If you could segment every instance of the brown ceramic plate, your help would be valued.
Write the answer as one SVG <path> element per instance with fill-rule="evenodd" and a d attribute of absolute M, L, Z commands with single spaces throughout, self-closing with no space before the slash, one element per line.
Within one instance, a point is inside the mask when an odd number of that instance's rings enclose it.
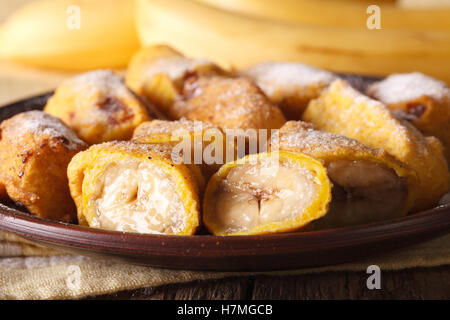
<path fill-rule="evenodd" d="M 194 236 L 172 236 L 150 235 L 116 232 L 96 229 L 41 219 L 4 205 L 0 205 L 0 229 L 11 232 L 29 240 L 77 254 L 122 260 L 127 262 L 151 266 L 180 269 L 226 271 L 271 270 L 291 269 L 336 264 L 360 259 L 376 253 L 384 252 L 416 243 L 444 234 L 450 230 L 450 205 L 442 206 L 402 218 L 355 227 L 318 231 L 256 236 L 230 236 L 224 237 L 204 235 Z M 21 112 L 34 109 L 42 109 L 50 94 L 25 100 L 0 108 L 0 121 Z M 364 85 L 368 80 L 358 77 L 350 77 L 355 86 Z"/>

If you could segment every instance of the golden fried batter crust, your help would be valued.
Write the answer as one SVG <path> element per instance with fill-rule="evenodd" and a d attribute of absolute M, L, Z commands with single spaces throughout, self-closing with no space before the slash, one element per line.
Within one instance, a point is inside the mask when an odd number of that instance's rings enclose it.
<path fill-rule="evenodd" d="M 143 123 L 136 128 L 133 135 L 133 140 L 151 143 L 158 142 L 166 142 L 173 141 L 177 142 L 185 135 L 192 135 L 196 133 L 201 134 L 207 130 L 217 130 L 222 131 L 219 127 L 211 123 L 206 122 L 189 120 L 182 118 L 182 119 L 173 121 L 163 120 L 154 120 Z"/>
<path fill-rule="evenodd" d="M 426 136 L 435 136 L 441 141 L 444 147 L 444 151 L 448 163 L 450 163 L 450 89 L 445 83 L 416 72 L 407 74 L 394 74 L 381 81 L 375 83 L 368 87 L 367 91 L 368 95 L 382 102 L 398 116 L 409 121 L 416 127 Z"/>
<path fill-rule="evenodd" d="M 8 197 L 7 194 L 6 189 L 4 185 L 0 184 L 0 200 L 8 199 L 6 198 Z"/>
<path fill-rule="evenodd" d="M 70 196 L 66 172 L 67 166 L 74 155 L 88 146 L 78 138 L 75 133 L 64 125 L 59 119 L 40 111 L 29 111 L 15 116 L 2 122 L 0 126 L 1 137 L 0 144 L 0 194 L 2 189 L 6 191 L 9 198 L 25 206 L 29 212 L 39 217 L 68 222 L 73 221 L 76 216 L 75 206 Z"/>
<path fill-rule="evenodd" d="M 292 120 L 298 120 L 307 106 L 310 100 L 318 97 L 324 88 L 328 87 L 336 78 L 332 73 L 306 65 L 298 63 L 282 62 L 264 62 L 250 67 L 240 72 L 241 75 L 248 77 L 254 81 L 274 104 L 278 105 L 287 119 Z"/>
<path fill-rule="evenodd" d="M 127 85 L 143 98 L 156 106 L 161 112 L 170 117 L 170 109 L 181 92 L 185 79 L 191 76 L 208 76 L 226 74 L 226 72 L 210 61 L 205 59 L 188 58 L 172 48 L 164 45 L 157 45 L 141 49 L 131 60 L 129 64 L 126 76 L 126 81 Z"/>
<path fill-rule="evenodd" d="M 200 167 L 203 175 L 207 181 L 226 161 L 227 152 L 236 154 L 236 149 L 233 141 L 227 141 L 225 133 L 217 126 L 207 122 L 187 120 L 183 119 L 173 121 L 161 120 L 155 120 L 143 123 L 137 127 L 134 133 L 133 141 L 144 143 L 161 143 L 168 144 L 172 146 L 180 146 L 184 148 L 190 145 L 190 159 L 186 159 L 192 164 L 197 163 Z M 235 160 L 234 156 L 231 160 Z"/>
<path fill-rule="evenodd" d="M 286 121 L 281 111 L 277 106 L 273 105 L 258 87 L 250 79 L 242 78 L 210 77 L 212 78 L 192 78 L 186 81 L 184 88 L 184 100 L 176 102 L 173 109 L 173 113 L 178 118 L 185 117 L 191 120 L 197 120 L 209 122 L 217 125 L 223 129 L 232 129 L 236 128 L 247 129 L 279 129 Z"/>

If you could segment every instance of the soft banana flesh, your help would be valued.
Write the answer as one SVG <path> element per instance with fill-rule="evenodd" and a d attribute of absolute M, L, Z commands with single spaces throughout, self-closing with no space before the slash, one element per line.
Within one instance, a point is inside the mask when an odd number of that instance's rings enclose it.
<path fill-rule="evenodd" d="M 328 164 L 327 168 L 329 177 L 333 184 L 333 200 L 326 216 L 322 219 L 317 221 L 315 226 L 319 228 L 325 228 L 355 225 L 385 220 L 401 215 L 405 213 L 405 206 L 408 202 L 408 186 L 405 180 L 400 177 L 391 168 L 370 161 L 360 160 L 338 160 Z"/>
<path fill-rule="evenodd" d="M 99 228 L 114 230 L 143 233 L 176 233 L 178 228 L 183 222 L 183 210 L 181 201 L 177 193 L 172 192 L 175 186 L 165 173 L 152 164 L 143 163 L 133 160 L 114 163 L 104 168 L 102 174 L 92 181 L 87 177 L 95 191 L 95 205 L 99 216 L 95 221 Z"/>
<path fill-rule="evenodd" d="M 223 235 L 264 234 L 296 230 L 325 215 L 331 196 L 331 185 L 326 175 L 326 171 L 320 162 L 299 153 L 283 152 L 273 152 L 247 156 L 234 162 L 226 164 L 211 178 L 205 193 L 203 208 L 203 220 L 206 227 L 212 234 Z"/>

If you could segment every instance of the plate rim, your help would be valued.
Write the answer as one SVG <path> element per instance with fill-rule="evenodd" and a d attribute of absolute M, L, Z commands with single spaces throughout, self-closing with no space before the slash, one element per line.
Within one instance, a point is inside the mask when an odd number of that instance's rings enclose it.
<path fill-rule="evenodd" d="M 225 236 L 205 235 L 179 236 L 129 233 L 99 229 L 39 218 L 0 203 L 0 230 L 13 233 L 28 240 L 68 250 L 79 249 L 87 256 L 91 252 L 101 256 L 125 258 L 128 262 L 167 268 L 197 270 L 221 271 L 240 270 L 282 270 L 334 264 L 325 262 L 319 259 L 310 265 L 299 260 L 302 256 L 315 257 L 317 251 L 340 252 L 366 246 L 375 246 L 378 251 L 383 251 L 382 245 L 399 239 L 398 244 L 388 245 L 392 248 L 406 246 L 399 240 L 408 240 L 408 243 L 419 242 L 423 237 L 432 238 L 450 230 L 450 204 L 442 205 L 417 213 L 398 218 L 362 225 L 333 229 L 260 235 Z M 53 92 L 45 93 L 13 102 L 0 108 L 0 118 L 27 110 L 44 108 L 42 104 Z M 258 265 L 258 258 L 273 258 L 280 257 L 284 261 L 276 262 L 274 268 Z M 290 264 L 286 260 L 289 255 L 297 256 L 297 262 Z M 334 261 L 338 263 L 356 260 L 355 258 L 344 258 L 340 260 L 335 257 Z M 139 252 L 142 259 L 151 259 L 149 263 L 134 259 Z M 226 265 L 218 266 L 211 259 L 217 259 Z M 191 248 L 182 250 L 187 240 Z M 183 264 L 187 261 L 194 261 L 192 266 Z M 361 258 L 371 254 L 364 251 Z M 167 263 L 174 258 L 175 264 Z M 232 263 L 226 264 L 227 259 L 231 259 Z M 256 259 L 254 264 L 249 260 Z M 355 76 L 361 78 L 365 76 Z"/>
<path fill-rule="evenodd" d="M 341 228 L 313 231 L 258 235 L 226 236 L 204 235 L 185 236 L 130 233 L 106 230 L 65 223 L 39 218 L 1 204 L 0 205 L 0 229 L 17 235 L 32 241 L 94 251 L 105 254 L 122 255 L 132 255 L 138 252 L 141 256 L 189 258 L 197 257 L 210 259 L 219 258 L 239 258 L 259 255 L 264 256 L 280 256 L 288 254 L 313 252 L 320 249 L 335 250 L 380 243 L 397 239 L 409 238 L 421 234 L 432 233 L 430 237 L 436 237 L 442 232 L 450 230 L 450 205 L 441 205 L 425 211 L 402 217 L 363 225 Z M 181 251 L 180 244 L 190 243 L 189 251 Z M 203 270 L 203 268 L 196 267 L 192 270 Z M 212 270 L 207 265 L 204 270 Z M 163 266 L 171 269 L 170 265 Z"/>

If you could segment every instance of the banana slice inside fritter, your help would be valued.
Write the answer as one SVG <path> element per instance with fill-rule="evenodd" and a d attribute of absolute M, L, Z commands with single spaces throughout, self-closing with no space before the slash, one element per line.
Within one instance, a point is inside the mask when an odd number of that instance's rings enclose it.
<path fill-rule="evenodd" d="M 204 205 L 204 224 L 212 233 L 220 235 L 241 234 L 258 234 L 282 232 L 298 229 L 312 221 L 321 217 L 325 214 L 330 198 L 330 183 L 326 175 L 326 171 L 320 162 L 301 154 L 288 152 L 274 152 L 248 156 L 235 162 L 225 164 L 211 179 L 206 191 Z"/>
<path fill-rule="evenodd" d="M 333 199 L 328 214 L 323 218 L 316 222 L 315 226 L 319 228 L 339 227 L 373 222 L 388 219 L 397 215 L 404 207 L 408 197 L 408 188 L 405 179 L 398 176 L 393 169 L 389 168 L 384 165 L 364 160 L 338 160 L 330 163 L 327 167 L 329 177 L 333 183 Z"/>
<path fill-rule="evenodd" d="M 93 146 L 84 152 L 78 153 L 72 160 L 68 168 L 68 174 L 70 190 L 77 207 L 78 219 L 80 224 L 108 230 L 154 234 L 191 235 L 195 233 L 199 225 L 200 219 L 199 200 L 200 190 L 196 176 L 187 165 L 174 163 L 171 158 L 171 146 L 160 144 L 142 144 L 134 142 L 111 142 Z"/>

